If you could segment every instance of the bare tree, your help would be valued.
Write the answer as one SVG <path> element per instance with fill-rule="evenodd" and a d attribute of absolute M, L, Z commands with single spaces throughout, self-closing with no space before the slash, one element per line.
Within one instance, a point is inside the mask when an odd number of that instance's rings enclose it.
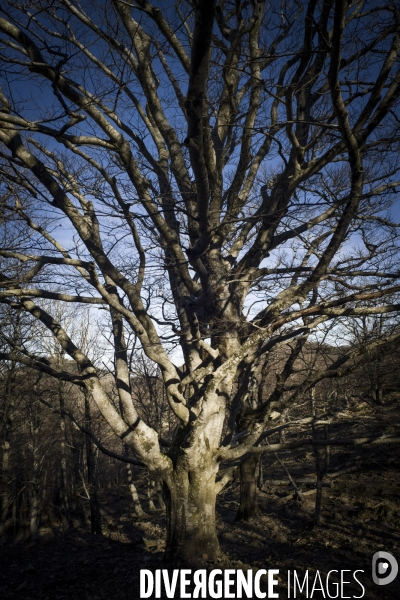
<path fill-rule="evenodd" d="M 303 2 L 238 2 L 207 0 L 167 5 L 146 0 L 91 2 L 83 7 L 73 0 L 57 0 L 50 5 L 33 0 L 20 5 L 4 0 L 0 20 L 2 68 L 5 74 L 0 113 L 3 241 L 1 251 L 1 302 L 45 325 L 79 369 L 55 368 L 34 343 L 18 344 L 0 356 L 86 388 L 111 428 L 165 485 L 168 521 L 167 554 L 215 558 L 219 550 L 215 524 L 215 502 L 230 473 L 217 480 L 220 466 L 253 452 L 272 412 L 283 397 L 296 358 L 308 337 L 326 322 L 346 317 L 398 312 L 397 226 L 389 213 L 397 197 L 399 157 L 400 27 L 398 3 L 335 0 Z M 44 298 L 105 308 L 109 314 L 120 408 L 110 400 L 91 359 L 39 300 Z M 162 372 L 169 408 L 180 424 L 169 451 L 162 451 L 157 431 L 141 418 L 132 400 L 125 330 L 133 331 L 144 353 Z M 289 339 L 295 343 L 272 394 L 247 415 L 248 429 L 237 433 L 236 422 L 250 395 L 256 361 Z M 326 372 L 316 372 L 290 396 L 292 402 L 321 379 L 343 370 L 349 357 Z M 364 347 L 364 355 L 397 346 L 398 334 Z"/>
<path fill-rule="evenodd" d="M 385 396 L 389 398 L 398 393 L 397 378 L 396 374 L 398 368 L 399 356 L 398 349 L 388 356 L 382 355 L 375 356 L 375 360 L 359 365 L 352 378 L 348 383 L 350 394 L 378 406 L 384 403 Z M 394 319 L 389 315 L 375 315 L 371 316 L 364 316 L 350 321 L 344 320 L 343 327 L 343 337 L 347 339 L 350 345 L 362 347 L 374 341 L 392 336 L 398 331 L 399 324 L 398 319 Z"/>

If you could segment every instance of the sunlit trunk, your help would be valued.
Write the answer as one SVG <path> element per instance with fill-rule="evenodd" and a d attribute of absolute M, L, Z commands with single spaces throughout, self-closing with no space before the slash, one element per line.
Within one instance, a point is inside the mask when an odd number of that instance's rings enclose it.
<path fill-rule="evenodd" d="M 166 559 L 181 556 L 187 559 L 214 560 L 219 556 L 219 544 L 216 531 L 216 496 L 215 469 L 208 471 L 196 471 L 175 470 L 173 478 L 173 484 L 167 487 L 165 491 L 167 514 L 167 534 Z"/>

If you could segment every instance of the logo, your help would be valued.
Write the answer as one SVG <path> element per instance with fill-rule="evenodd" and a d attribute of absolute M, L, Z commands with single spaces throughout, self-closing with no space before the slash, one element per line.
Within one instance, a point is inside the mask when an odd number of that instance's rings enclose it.
<path fill-rule="evenodd" d="M 374 583 L 378 585 L 386 585 L 392 582 L 396 577 L 398 573 L 398 564 L 396 560 L 390 553 L 383 551 L 379 551 L 374 554 L 372 561 L 372 578 Z"/>

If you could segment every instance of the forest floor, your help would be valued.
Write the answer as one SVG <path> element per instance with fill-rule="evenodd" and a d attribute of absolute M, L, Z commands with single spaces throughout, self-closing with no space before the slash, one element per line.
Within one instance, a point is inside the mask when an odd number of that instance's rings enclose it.
<path fill-rule="evenodd" d="M 263 457 L 264 486 L 259 493 L 260 516 L 253 522 L 235 522 L 240 488 L 236 482 L 226 488 L 218 499 L 218 530 L 222 553 L 219 562 L 202 565 L 208 569 L 279 569 L 279 598 L 288 598 L 287 572 L 296 570 L 299 580 L 303 580 L 306 570 L 309 576 L 309 595 L 291 592 L 291 598 L 365 598 L 369 600 L 400 599 L 400 575 L 390 585 L 378 586 L 372 582 L 371 567 L 373 554 L 380 550 L 391 552 L 400 562 L 400 471 L 399 446 L 384 445 L 366 449 L 332 448 L 330 463 L 331 469 L 326 481 L 331 487 L 324 487 L 320 526 L 313 526 L 315 494 L 311 486 L 300 484 L 304 495 L 303 502 L 296 500 L 283 468 L 275 455 L 269 454 Z M 118 486 L 99 492 L 104 526 L 104 536 L 91 535 L 87 510 L 85 519 L 75 520 L 74 526 L 64 533 L 55 527 L 41 526 L 38 541 L 6 542 L 0 549 L 0 600 L 133 600 L 139 597 L 139 569 L 182 568 L 200 568 L 182 563 L 165 565 L 163 558 L 165 527 L 165 511 L 157 510 L 140 519 L 134 516 L 133 507 L 126 487 Z M 363 410 L 349 425 L 333 427 L 329 433 L 332 438 L 336 436 L 370 434 L 377 431 L 394 432 L 398 421 L 398 403 L 383 408 Z M 278 455 L 295 481 L 315 478 L 315 453 L 310 448 Z M 328 591 L 326 587 L 326 576 L 330 570 L 345 571 L 342 579 L 349 582 L 337 593 L 332 580 Z M 146 511 L 146 478 L 138 472 L 139 495 Z M 324 590 L 318 581 L 311 596 L 311 590 L 318 570 Z M 353 578 L 353 572 L 358 571 L 357 578 L 365 589 Z"/>

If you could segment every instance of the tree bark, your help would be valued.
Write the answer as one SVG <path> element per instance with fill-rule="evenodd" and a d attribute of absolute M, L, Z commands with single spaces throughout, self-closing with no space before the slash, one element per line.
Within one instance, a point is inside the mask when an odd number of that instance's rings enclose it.
<path fill-rule="evenodd" d="M 134 484 L 133 474 L 131 465 L 128 463 L 126 463 L 126 468 L 127 482 L 131 495 L 134 506 L 135 513 L 139 517 L 146 517 L 147 515 L 143 509 L 140 501 L 136 487 Z M 125 456 L 128 456 L 128 448 L 129 447 L 125 446 Z"/>
<path fill-rule="evenodd" d="M 10 504 L 10 470 L 11 436 L 13 424 L 13 417 L 15 398 L 15 392 L 16 366 L 13 361 L 10 369 L 7 374 L 4 400 L 8 400 L 8 405 L 4 404 L 4 435 L 2 447 L 1 489 L 0 531 L 0 538 L 4 535 L 6 531 L 7 518 Z"/>
<path fill-rule="evenodd" d="M 165 555 L 167 559 L 182 557 L 188 560 L 194 559 L 215 560 L 219 554 L 219 544 L 216 531 L 216 503 L 217 487 L 215 481 L 215 469 L 208 470 L 188 471 L 177 469 L 173 475 L 173 482 L 165 486 L 165 496 L 167 512 L 167 539 Z"/>
<path fill-rule="evenodd" d="M 60 493 L 61 505 L 62 527 L 63 531 L 67 531 L 70 523 L 69 512 L 68 484 L 67 461 L 66 432 L 65 416 L 64 415 L 65 405 L 63 393 L 63 385 L 62 381 L 59 381 L 58 386 L 58 391 L 60 411 L 60 419 L 59 423 L 60 427 L 60 446 L 61 462 Z"/>
<path fill-rule="evenodd" d="M 35 480 L 32 484 L 30 492 L 30 526 L 29 531 L 31 539 L 35 539 L 37 536 L 39 524 L 39 499 L 38 494 L 37 483 Z"/>
<path fill-rule="evenodd" d="M 86 445 L 86 451 L 87 469 L 88 485 L 90 508 L 91 532 L 96 535 L 102 535 L 102 523 L 97 491 L 98 486 L 96 472 L 96 467 L 92 441 L 90 437 L 87 434 L 85 439 Z M 85 423 L 87 428 L 91 429 L 91 413 L 90 408 L 89 395 L 85 389 L 84 395 L 85 401 Z"/>
<path fill-rule="evenodd" d="M 238 512 L 236 516 L 236 521 L 243 520 L 248 521 L 258 517 L 260 514 L 257 498 L 257 475 L 259 463 L 259 456 L 252 455 L 240 465 L 240 504 Z"/>
<path fill-rule="evenodd" d="M 0 538 L 5 533 L 6 529 L 6 525 L 8 512 L 10 504 L 9 493 L 9 463 L 10 447 L 10 443 L 7 439 L 3 442 L 2 451 L 3 449 L 2 464 L 2 485 L 1 500 L 0 523 Z"/>
<path fill-rule="evenodd" d="M 39 459 L 38 436 L 39 428 L 34 426 L 32 428 L 33 433 L 32 440 L 32 469 L 29 493 L 29 503 L 30 507 L 29 520 L 29 533 L 31 539 L 35 539 L 37 536 L 39 525 Z"/>

